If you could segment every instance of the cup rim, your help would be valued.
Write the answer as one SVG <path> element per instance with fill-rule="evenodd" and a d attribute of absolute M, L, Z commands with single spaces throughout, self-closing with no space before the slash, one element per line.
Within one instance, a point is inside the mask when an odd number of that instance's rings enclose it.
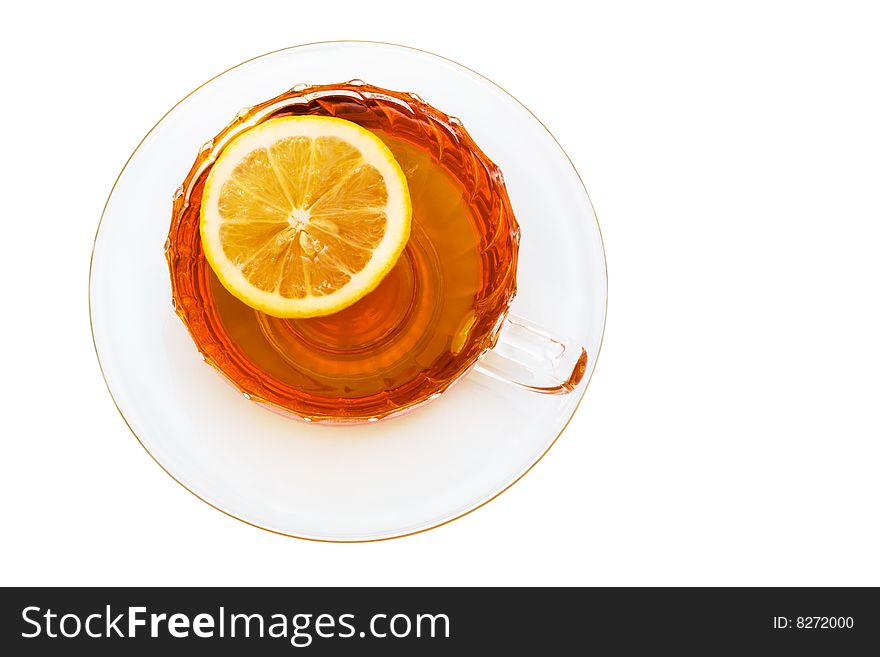
<path fill-rule="evenodd" d="M 460 121 L 411 93 L 391 89 L 360 80 L 300 85 L 242 111 L 204 146 L 175 194 L 166 252 L 176 312 L 205 361 L 253 402 L 296 420 L 330 425 L 353 424 L 388 420 L 408 413 L 432 401 L 473 370 L 478 362 L 495 344 L 516 294 L 516 278 L 520 231 L 500 169 L 477 144 Z M 377 393 L 351 399 L 339 406 L 348 412 L 335 414 L 318 407 L 319 402 L 305 401 L 295 386 L 265 370 L 256 378 L 240 368 L 239 363 L 247 362 L 258 368 L 248 351 L 238 345 L 229 345 L 236 358 L 219 360 L 211 356 L 218 340 L 234 342 L 219 310 L 208 279 L 213 276 L 203 256 L 198 233 L 191 233 L 190 228 L 196 221 L 193 192 L 231 143 L 254 125 L 296 107 L 329 98 L 346 98 L 355 94 L 381 106 L 385 114 L 406 114 L 399 106 L 411 103 L 419 112 L 418 122 L 423 125 L 424 139 L 416 145 L 437 160 L 437 167 L 442 166 L 443 145 L 434 144 L 437 134 L 449 132 L 469 155 L 459 171 L 452 176 L 463 192 L 467 191 L 467 179 L 481 175 L 488 181 L 493 199 L 491 207 L 478 208 L 471 204 L 473 214 L 483 217 L 478 222 L 485 231 L 497 228 L 492 237 L 483 236 L 487 243 L 478 246 L 477 256 L 488 270 L 499 249 L 510 249 L 506 266 L 497 268 L 494 277 L 483 283 L 474 307 L 485 306 L 484 311 L 476 312 L 461 357 L 457 352 L 453 366 L 437 370 L 426 367 L 414 373 L 395 390 L 403 394 L 420 379 L 434 382 L 430 387 L 423 386 L 404 403 L 389 407 L 387 402 L 371 402 Z M 194 309 L 199 311 L 201 322 L 209 327 L 208 331 L 195 331 L 188 316 Z M 274 321 L 264 314 L 258 321 L 269 344 L 275 346 L 265 329 L 264 320 Z M 179 299 L 195 298 L 194 306 L 183 307 Z M 178 247 L 187 246 L 187 255 L 171 254 Z M 500 214 L 497 226 L 485 226 Z M 393 127 L 394 118 L 379 121 Z M 432 305 L 429 300 L 418 303 L 421 308 Z M 331 395 L 321 399 L 335 402 Z M 401 258 L 411 258 L 405 251 Z"/>

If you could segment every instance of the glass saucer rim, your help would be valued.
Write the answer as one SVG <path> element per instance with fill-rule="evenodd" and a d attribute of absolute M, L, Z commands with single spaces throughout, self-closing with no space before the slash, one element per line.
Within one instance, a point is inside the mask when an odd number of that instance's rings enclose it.
<path fill-rule="evenodd" d="M 494 81 L 474 70 L 452 59 L 424 49 L 397 43 L 375 40 L 343 39 L 309 42 L 283 47 L 251 57 L 225 69 L 201 83 L 175 103 L 159 118 L 138 142 L 118 173 L 103 206 L 93 240 L 89 264 L 88 303 L 89 321 L 93 347 L 104 384 L 117 411 L 128 429 L 151 459 L 174 481 L 200 501 L 229 517 L 255 528 L 274 534 L 306 541 L 328 543 L 366 543 L 387 541 L 423 533 L 451 523 L 472 513 L 494 500 L 521 480 L 546 456 L 562 435 L 579 409 L 594 374 L 604 342 L 608 308 L 608 280 L 607 261 L 604 240 L 597 214 L 583 179 L 568 154 L 547 126 L 516 97 Z M 565 158 L 577 178 L 589 206 L 597 232 L 602 256 L 603 279 L 601 287 L 603 311 L 596 352 L 591 358 L 593 363 L 580 391 L 579 396 L 564 424 L 544 450 L 515 477 L 499 490 L 464 510 L 439 521 L 429 521 L 418 529 L 366 538 L 328 538 L 287 532 L 247 520 L 210 501 L 186 485 L 166 468 L 147 447 L 135 431 L 120 407 L 107 378 L 95 336 L 92 303 L 92 291 L 95 251 L 108 207 L 119 182 L 133 159 L 150 135 L 182 104 L 203 88 L 230 72 L 258 60 L 284 52 L 319 46 L 339 46 L 343 45 L 387 46 L 430 56 L 457 66 L 497 89 L 513 101 L 541 126 Z"/>

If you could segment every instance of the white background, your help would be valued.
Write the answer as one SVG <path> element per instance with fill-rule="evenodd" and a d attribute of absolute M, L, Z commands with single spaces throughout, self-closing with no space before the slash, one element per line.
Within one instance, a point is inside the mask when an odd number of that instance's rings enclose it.
<path fill-rule="evenodd" d="M 3 366 L 0 584 L 425 585 L 880 584 L 880 402 L 880 110 L 878 16 L 869 3 L 759 2 L 456 3 L 398 2 L 264 2 L 16 3 L 5 8 L 0 37 L 3 94 L 0 163 L 3 251 Z M 280 47 L 329 39 L 384 40 L 431 50 L 472 67 L 503 86 L 541 118 L 577 165 L 596 207 L 606 244 L 610 282 L 607 336 L 592 383 L 576 416 L 553 450 L 529 475 L 493 503 L 450 525 L 413 537 L 375 544 L 343 545 L 309 543 L 261 532 L 212 510 L 164 475 L 129 433 L 105 389 L 93 350 L 87 310 L 88 262 L 95 229 L 109 189 L 130 152 L 167 109 L 203 81 L 242 60 Z"/>

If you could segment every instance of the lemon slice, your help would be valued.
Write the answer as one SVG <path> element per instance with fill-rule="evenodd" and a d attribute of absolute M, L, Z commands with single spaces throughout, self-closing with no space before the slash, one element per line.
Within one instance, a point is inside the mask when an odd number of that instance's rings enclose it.
<path fill-rule="evenodd" d="M 352 122 L 330 117 L 298 116 L 272 119 L 240 134 L 220 153 L 207 178 L 202 197 L 200 229 L 205 257 L 225 288 L 246 304 L 275 317 L 313 317 L 331 314 L 349 306 L 373 290 L 396 263 L 410 234 L 411 206 L 406 178 L 390 151 L 377 136 Z"/>

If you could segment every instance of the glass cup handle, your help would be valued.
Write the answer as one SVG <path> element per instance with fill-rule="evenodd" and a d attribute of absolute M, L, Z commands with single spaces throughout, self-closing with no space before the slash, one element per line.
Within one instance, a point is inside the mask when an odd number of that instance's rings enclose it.
<path fill-rule="evenodd" d="M 520 317 L 509 315 L 502 324 L 493 347 L 476 362 L 475 370 L 496 379 L 511 383 L 533 391 L 548 394 L 562 394 L 570 392 L 581 382 L 585 373 L 588 357 L 584 348 L 549 333 L 540 327 Z"/>

